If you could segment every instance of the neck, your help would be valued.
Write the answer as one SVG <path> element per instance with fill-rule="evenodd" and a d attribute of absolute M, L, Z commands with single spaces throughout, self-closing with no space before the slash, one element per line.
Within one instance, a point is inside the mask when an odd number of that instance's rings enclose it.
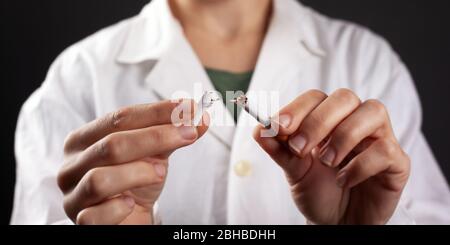
<path fill-rule="evenodd" d="M 170 5 L 174 15 L 180 22 L 184 29 L 196 29 L 196 31 L 208 33 L 224 39 L 232 39 L 235 37 L 250 34 L 260 34 L 265 32 L 270 14 L 272 4 L 272 0 L 170 0 Z"/>

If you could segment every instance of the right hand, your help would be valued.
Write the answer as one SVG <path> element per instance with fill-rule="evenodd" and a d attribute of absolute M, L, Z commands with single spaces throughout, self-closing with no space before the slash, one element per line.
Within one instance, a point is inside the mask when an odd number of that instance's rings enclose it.
<path fill-rule="evenodd" d="M 69 218 L 77 224 L 153 224 L 153 207 L 162 190 L 167 173 L 168 157 L 174 150 L 193 143 L 206 132 L 209 119 L 207 113 L 203 115 L 201 126 L 183 126 L 177 127 L 171 123 L 171 113 L 181 103 L 196 107 L 191 99 L 176 103 L 170 101 L 126 107 L 95 120 L 74 131 L 67 137 L 64 147 L 64 165 L 57 175 L 58 184 L 64 195 L 64 209 Z"/>

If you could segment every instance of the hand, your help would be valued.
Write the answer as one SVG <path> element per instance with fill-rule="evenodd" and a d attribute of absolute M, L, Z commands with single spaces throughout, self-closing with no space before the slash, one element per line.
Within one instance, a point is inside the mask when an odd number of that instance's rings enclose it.
<path fill-rule="evenodd" d="M 64 208 L 67 215 L 77 224 L 150 224 L 154 221 L 152 215 L 154 204 L 162 190 L 167 173 L 168 157 L 174 150 L 192 143 L 207 131 L 207 126 L 183 126 L 177 127 L 170 123 L 172 112 L 177 106 L 196 105 L 191 101 L 185 100 L 177 103 L 166 101 L 158 103 L 134 106 L 121 109 L 104 117 L 93 121 L 73 132 L 67 137 L 64 147 L 65 164 L 58 174 L 58 184 L 64 195 Z M 208 125 L 209 115 L 203 114 L 203 125 Z"/>
<path fill-rule="evenodd" d="M 386 109 L 378 100 L 367 100 L 363 104 L 353 92 L 347 89 L 340 89 L 328 96 L 320 91 L 312 90 L 301 95 L 279 112 L 279 117 L 273 121 L 280 125 L 277 138 L 261 137 L 262 126 L 255 128 L 254 137 L 263 149 L 282 167 L 290 184 L 293 198 L 298 208 L 309 221 L 316 224 L 385 224 L 393 214 L 409 175 L 410 162 L 395 138 Z M 279 136 L 288 136 L 288 140 L 283 142 Z"/>

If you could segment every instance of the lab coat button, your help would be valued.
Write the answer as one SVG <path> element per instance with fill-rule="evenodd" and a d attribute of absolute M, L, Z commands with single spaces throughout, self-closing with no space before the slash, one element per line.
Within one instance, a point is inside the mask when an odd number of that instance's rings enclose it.
<path fill-rule="evenodd" d="M 234 171 L 237 176 L 243 177 L 248 176 L 251 174 L 252 170 L 252 166 L 250 162 L 245 160 L 242 160 L 240 161 L 234 165 Z"/>

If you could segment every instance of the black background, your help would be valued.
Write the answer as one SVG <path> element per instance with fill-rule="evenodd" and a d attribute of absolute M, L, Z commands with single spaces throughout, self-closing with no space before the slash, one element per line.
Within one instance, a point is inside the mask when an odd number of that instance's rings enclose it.
<path fill-rule="evenodd" d="M 101 28 L 138 13 L 148 0 L 44 0 L 36 1 L 2 0 L 0 9 L 1 39 L 1 100 L 2 110 L 0 122 L 2 130 L 0 184 L 1 191 L 0 224 L 7 224 L 9 220 L 14 187 L 15 171 L 13 146 L 15 125 L 20 107 L 26 99 L 42 82 L 49 66 L 54 59 L 64 48 Z M 450 122 L 450 96 L 448 96 L 450 79 L 450 9 L 448 1 L 400 0 L 303 0 L 302 2 L 330 16 L 353 21 L 366 26 L 385 37 L 400 55 L 413 75 L 423 104 L 424 116 L 423 129 L 442 168 L 449 180 L 450 178 L 450 167 L 446 156 L 450 131 L 447 126 Z"/>

